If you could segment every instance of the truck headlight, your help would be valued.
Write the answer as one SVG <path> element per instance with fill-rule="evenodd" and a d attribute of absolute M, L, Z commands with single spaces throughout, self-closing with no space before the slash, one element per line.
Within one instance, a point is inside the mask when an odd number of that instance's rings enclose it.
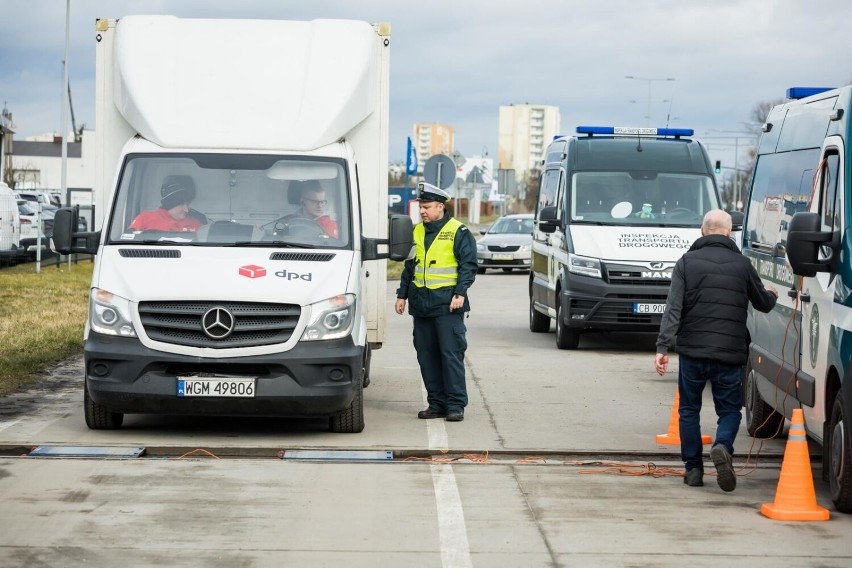
<path fill-rule="evenodd" d="M 354 325 L 355 315 L 355 296 L 351 294 L 343 294 L 315 303 L 310 306 L 311 319 L 303 333 L 301 340 L 306 341 L 330 340 L 348 336 L 351 332 Z"/>
<path fill-rule="evenodd" d="M 90 295 L 89 312 L 89 320 L 91 329 L 102 334 L 129 337 L 137 337 L 136 333 L 130 317 L 130 302 L 126 299 L 101 289 L 93 288 Z"/>
<path fill-rule="evenodd" d="M 597 278 L 602 278 L 602 274 L 600 261 L 597 259 L 579 256 L 569 252 L 568 259 L 568 264 L 569 272 L 580 275 Z"/>

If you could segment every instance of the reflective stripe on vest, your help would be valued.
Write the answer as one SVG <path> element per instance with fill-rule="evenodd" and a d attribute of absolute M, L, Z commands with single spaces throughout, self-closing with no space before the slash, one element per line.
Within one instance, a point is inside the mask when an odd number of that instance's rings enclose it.
<path fill-rule="evenodd" d="M 425 229 L 422 223 L 414 227 L 415 257 L 414 277 L 413 281 L 416 287 L 434 289 L 455 286 L 457 282 L 457 270 L 458 264 L 454 252 L 454 241 L 456 232 L 463 224 L 452 217 L 437 234 L 428 251 L 425 248 Z"/>

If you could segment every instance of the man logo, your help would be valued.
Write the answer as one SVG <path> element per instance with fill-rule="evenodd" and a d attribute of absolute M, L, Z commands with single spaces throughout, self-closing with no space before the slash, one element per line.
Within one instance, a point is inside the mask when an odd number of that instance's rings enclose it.
<path fill-rule="evenodd" d="M 235 327 L 235 319 L 232 313 L 227 309 L 219 305 L 208 310 L 202 317 L 202 328 L 204 333 L 212 339 L 217 340 L 225 339 L 232 333 Z"/>
<path fill-rule="evenodd" d="M 653 262 L 649 264 L 649 267 L 654 270 L 662 270 L 666 264 L 662 262 Z"/>

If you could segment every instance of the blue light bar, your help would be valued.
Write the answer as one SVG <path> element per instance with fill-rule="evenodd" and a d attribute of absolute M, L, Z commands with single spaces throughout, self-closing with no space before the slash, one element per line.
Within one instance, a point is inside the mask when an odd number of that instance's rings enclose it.
<path fill-rule="evenodd" d="M 578 126 L 576 130 L 577 134 L 587 134 L 592 135 L 596 134 L 603 135 L 637 135 L 660 136 L 672 136 L 676 137 L 683 136 L 691 136 L 695 133 L 693 129 L 673 128 L 628 127 L 600 126 Z"/>
<path fill-rule="evenodd" d="M 832 87 L 792 87 L 787 89 L 786 96 L 788 99 L 797 100 L 835 89 Z"/>

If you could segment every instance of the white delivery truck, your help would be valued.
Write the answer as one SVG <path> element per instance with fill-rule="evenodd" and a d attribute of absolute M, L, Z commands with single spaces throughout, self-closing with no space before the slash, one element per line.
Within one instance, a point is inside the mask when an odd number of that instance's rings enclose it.
<path fill-rule="evenodd" d="M 551 319 L 556 320 L 556 344 L 559 349 L 577 349 L 581 333 L 593 331 L 658 331 L 675 263 L 699 236 L 704 213 L 720 207 L 715 179 L 706 150 L 689 129 L 598 126 L 578 126 L 576 136 L 557 137 L 547 148 L 537 203 L 529 291 L 529 324 L 532 332 L 548 333 Z M 735 231 L 743 216 L 734 212 Z"/>
<path fill-rule="evenodd" d="M 93 192 L 98 217 L 93 232 L 77 232 L 76 209 L 61 209 L 54 220 L 54 244 L 59 251 L 97 253 L 85 337 L 85 418 L 90 429 L 120 428 L 125 413 L 205 415 L 328 416 L 332 432 L 360 432 L 364 426 L 362 389 L 369 382 L 370 352 L 382 344 L 385 332 L 386 258 L 405 259 L 412 246 L 412 224 L 406 216 L 387 217 L 387 178 L 389 25 L 339 20 L 289 21 L 181 19 L 169 16 L 129 16 L 118 21 L 101 19 L 96 22 L 96 135 L 99 158 Z M 171 223 L 175 210 L 183 220 Z M 175 184 L 182 188 L 176 204 Z"/>
<path fill-rule="evenodd" d="M 829 481 L 831 498 L 837 511 L 852 513 L 852 296 L 852 230 L 850 226 L 852 195 L 852 153 L 849 146 L 852 135 L 852 85 L 836 89 L 796 87 L 787 90 L 788 101 L 773 108 L 767 118 L 759 144 L 743 230 L 743 253 L 752 261 L 764 281 L 783 291 L 771 313 L 751 312 L 748 322 L 752 342 L 744 382 L 745 422 L 749 434 L 762 438 L 780 435 L 786 418 L 790 418 L 794 409 L 802 409 L 807 434 L 822 447 L 823 476 Z"/>

